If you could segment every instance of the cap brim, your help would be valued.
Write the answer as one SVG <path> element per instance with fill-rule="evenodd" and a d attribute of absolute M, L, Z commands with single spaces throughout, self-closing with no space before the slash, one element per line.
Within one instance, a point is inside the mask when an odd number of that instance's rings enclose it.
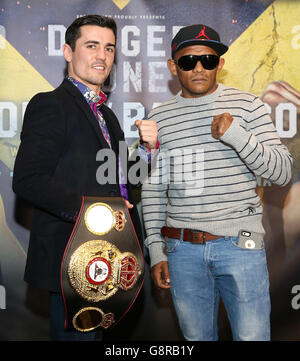
<path fill-rule="evenodd" d="M 201 45 L 210 47 L 216 51 L 219 56 L 220 56 L 227 52 L 228 48 L 229 47 L 219 42 L 208 40 L 194 39 L 196 40 L 191 40 L 185 41 L 177 46 L 172 53 L 172 56 L 178 51 L 183 48 L 194 45 Z"/>

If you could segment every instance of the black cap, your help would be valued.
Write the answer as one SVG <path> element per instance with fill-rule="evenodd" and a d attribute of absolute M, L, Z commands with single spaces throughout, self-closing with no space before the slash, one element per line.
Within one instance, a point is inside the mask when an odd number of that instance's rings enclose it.
<path fill-rule="evenodd" d="M 228 47 L 220 42 L 220 36 L 215 30 L 211 28 L 206 25 L 201 24 L 197 24 L 181 28 L 178 32 L 173 39 L 171 44 L 172 58 L 173 58 L 175 53 L 179 50 L 185 47 L 193 45 L 202 45 L 210 47 L 216 51 L 219 56 L 223 55 L 228 49 Z"/>

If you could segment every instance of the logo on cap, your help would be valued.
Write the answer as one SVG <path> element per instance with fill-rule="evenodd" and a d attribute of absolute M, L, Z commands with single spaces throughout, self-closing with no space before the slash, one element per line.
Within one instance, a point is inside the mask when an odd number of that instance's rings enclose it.
<path fill-rule="evenodd" d="M 205 34 L 205 31 L 206 27 L 204 26 L 203 28 L 198 34 L 195 38 L 196 39 L 201 39 L 199 38 L 204 37 L 209 40 L 211 39 Z"/>
<path fill-rule="evenodd" d="M 178 44 L 176 43 L 174 43 L 171 48 L 172 52 L 176 49 Z"/>

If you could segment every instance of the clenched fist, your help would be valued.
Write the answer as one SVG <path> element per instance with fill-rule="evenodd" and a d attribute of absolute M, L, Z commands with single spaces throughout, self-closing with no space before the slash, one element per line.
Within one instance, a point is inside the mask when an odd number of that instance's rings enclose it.
<path fill-rule="evenodd" d="M 139 132 L 140 140 L 141 144 L 150 149 L 155 149 L 157 144 L 158 136 L 158 131 L 157 124 L 155 121 L 151 120 L 138 120 L 134 123 L 137 127 Z"/>
<path fill-rule="evenodd" d="M 224 113 L 214 117 L 213 120 L 211 127 L 211 131 L 212 135 L 215 139 L 219 139 L 222 135 L 223 136 L 226 131 L 230 126 L 233 120 L 233 117 L 228 113 Z"/>

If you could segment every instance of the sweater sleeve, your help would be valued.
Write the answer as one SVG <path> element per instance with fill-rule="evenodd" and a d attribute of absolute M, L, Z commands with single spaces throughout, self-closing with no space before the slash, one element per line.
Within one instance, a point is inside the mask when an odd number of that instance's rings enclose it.
<path fill-rule="evenodd" d="M 286 146 L 281 143 L 280 138 L 264 105 L 259 98 L 255 98 L 252 103 L 251 109 L 246 114 L 245 124 L 247 129 L 245 129 L 237 119 L 234 119 L 231 125 L 220 139 L 234 148 L 247 166 L 254 174 L 280 186 L 284 186 L 291 180 L 292 170 L 292 158 Z"/>
<path fill-rule="evenodd" d="M 168 184 L 167 180 L 168 175 L 164 173 L 168 167 L 164 167 L 164 158 L 161 153 L 159 153 L 150 175 L 147 180 L 143 183 L 142 190 L 142 204 L 143 218 L 147 237 L 144 244 L 148 247 L 151 261 L 151 267 L 161 261 L 167 261 L 167 257 L 164 251 L 165 242 L 159 230 L 165 225 L 166 219 L 167 196 Z"/>

